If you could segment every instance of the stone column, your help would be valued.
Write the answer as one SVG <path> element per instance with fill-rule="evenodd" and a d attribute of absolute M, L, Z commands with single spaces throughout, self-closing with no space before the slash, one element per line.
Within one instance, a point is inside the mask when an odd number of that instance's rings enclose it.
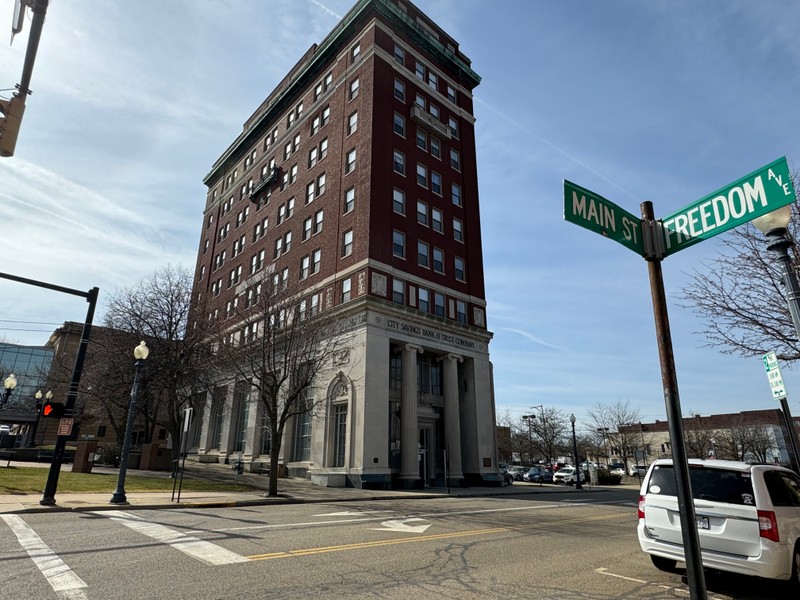
<path fill-rule="evenodd" d="M 459 402 L 458 377 L 458 363 L 463 362 L 463 358 L 455 354 L 449 354 L 439 358 L 443 363 L 444 407 L 444 422 L 447 456 L 449 464 L 448 477 L 455 485 L 459 485 L 463 477 L 461 455 L 460 415 Z"/>
<path fill-rule="evenodd" d="M 405 487 L 413 487 L 419 478 L 418 453 L 418 437 L 417 398 L 418 385 L 417 376 L 417 353 L 422 351 L 421 347 L 406 343 L 402 351 L 402 386 L 401 409 L 401 461 L 400 480 L 406 480 Z"/>
<path fill-rule="evenodd" d="M 201 428 L 200 440 L 198 447 L 198 455 L 207 454 L 209 450 L 211 430 L 212 410 L 212 402 L 213 394 L 204 391 L 205 397 L 205 402 L 202 407 L 198 406 L 196 410 L 201 414 L 195 414 L 195 419 L 200 418 L 201 422 L 196 425 Z"/>

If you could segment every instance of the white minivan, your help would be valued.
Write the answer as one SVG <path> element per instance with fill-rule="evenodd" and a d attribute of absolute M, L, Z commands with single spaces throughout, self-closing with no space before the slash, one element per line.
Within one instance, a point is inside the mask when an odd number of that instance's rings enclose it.
<path fill-rule="evenodd" d="M 800 476 L 789 470 L 775 465 L 755 464 L 732 461 L 690 459 L 689 471 L 703 567 L 773 579 L 790 580 L 800 593 Z M 678 561 L 685 561 L 673 463 L 672 459 L 660 459 L 653 463 L 645 475 L 639 497 L 637 533 L 641 549 L 649 554 L 654 565 L 661 570 L 672 570 Z"/>

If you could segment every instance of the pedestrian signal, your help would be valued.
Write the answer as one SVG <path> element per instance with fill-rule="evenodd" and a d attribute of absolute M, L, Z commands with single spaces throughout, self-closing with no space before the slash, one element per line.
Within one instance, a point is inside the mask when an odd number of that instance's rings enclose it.
<path fill-rule="evenodd" d="M 65 410 L 65 406 L 63 403 L 51 402 L 48 401 L 43 405 L 42 410 L 42 415 L 45 417 L 55 418 L 59 418 L 63 417 Z"/>

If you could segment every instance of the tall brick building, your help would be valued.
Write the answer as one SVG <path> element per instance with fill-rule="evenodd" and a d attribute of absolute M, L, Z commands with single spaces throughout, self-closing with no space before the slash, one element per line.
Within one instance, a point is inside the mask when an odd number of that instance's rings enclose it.
<path fill-rule="evenodd" d="M 292 473 L 309 475 L 319 484 L 367 487 L 412 487 L 444 483 L 445 473 L 452 484 L 497 480 L 494 403 L 483 273 L 472 91 L 481 81 L 455 41 L 410 2 L 399 0 L 359 0 L 325 39 L 312 47 L 245 123 L 242 132 L 223 153 L 204 180 L 208 188 L 197 266 L 195 292 L 215 299 L 221 308 L 210 316 L 221 320 L 257 280 L 289 281 L 300 286 L 298 299 L 309 312 L 336 311 L 349 330 L 349 345 L 312 390 L 320 408 L 288 425 L 280 459 Z M 221 460 L 239 452 L 250 466 L 265 462 L 271 447 L 261 408 L 230 379 L 204 399 L 203 421 L 192 439 L 200 460 Z"/>

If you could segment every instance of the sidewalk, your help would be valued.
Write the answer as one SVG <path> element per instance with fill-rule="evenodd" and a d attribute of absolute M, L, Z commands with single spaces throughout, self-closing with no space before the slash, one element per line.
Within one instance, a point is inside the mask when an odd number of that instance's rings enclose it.
<path fill-rule="evenodd" d="M 22 494 L 0 495 L 0 514 L 76 511 L 188 508 L 334 502 L 409 499 L 415 498 L 500 496 L 530 494 L 545 494 L 571 491 L 577 494 L 593 491 L 620 489 L 638 489 L 637 485 L 625 484 L 618 486 L 584 486 L 584 491 L 562 486 L 519 483 L 502 487 L 434 488 L 413 491 L 320 487 L 303 478 L 279 478 L 277 497 L 267 497 L 268 477 L 246 472 L 238 476 L 238 482 L 256 489 L 246 492 L 180 492 L 180 502 L 174 501 L 172 492 L 127 492 L 127 505 L 109 504 L 113 490 L 103 493 L 55 493 L 56 506 L 40 506 L 41 494 Z M 234 483 L 237 477 L 229 465 L 186 463 L 184 478 Z M 168 478 L 169 474 L 162 471 L 129 470 L 128 474 L 161 478 Z M 49 465 L 11 461 L 11 465 L 18 467 L 49 467 Z M 116 468 L 94 467 L 94 473 L 117 473 Z M 63 465 L 62 469 L 71 471 L 71 465 Z"/>

